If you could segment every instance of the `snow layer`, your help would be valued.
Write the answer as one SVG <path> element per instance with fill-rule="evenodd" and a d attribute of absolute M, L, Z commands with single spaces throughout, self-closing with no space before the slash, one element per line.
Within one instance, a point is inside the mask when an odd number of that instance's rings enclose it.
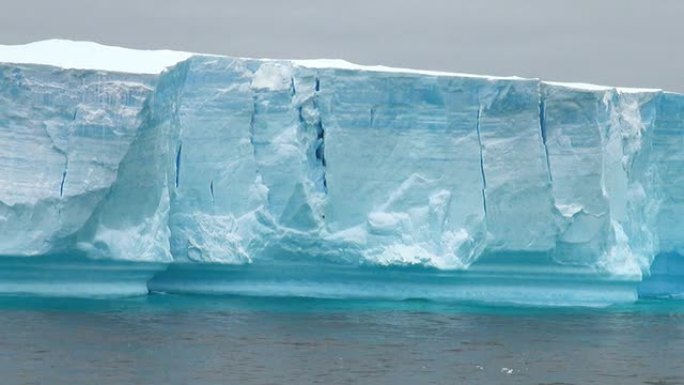
<path fill-rule="evenodd" d="M 296 261 L 382 265 L 419 265 L 448 269 L 470 269 L 480 276 L 507 276 L 501 271 L 571 277 L 581 268 L 582 276 L 639 281 L 659 253 L 682 254 L 683 165 L 684 96 L 655 90 L 622 89 L 600 86 L 359 66 L 340 61 L 297 61 L 244 59 L 163 51 L 137 51 L 85 43 L 50 41 L 19 47 L 0 47 L 0 61 L 50 64 L 79 70 L 24 64 L 0 65 L 0 255 L 35 256 L 76 252 L 91 258 L 156 262 L 285 263 Z"/>
<path fill-rule="evenodd" d="M 82 69 L 143 74 L 157 74 L 169 67 L 192 56 L 191 53 L 178 51 L 164 50 L 139 50 L 103 45 L 92 42 L 53 39 L 21 45 L 0 45 L 0 62 L 8 63 L 35 64 L 49 65 L 69 69 Z"/>

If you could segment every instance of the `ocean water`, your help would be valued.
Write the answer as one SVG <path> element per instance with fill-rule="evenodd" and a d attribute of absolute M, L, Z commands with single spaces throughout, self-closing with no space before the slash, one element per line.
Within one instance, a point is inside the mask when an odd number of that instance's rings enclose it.
<path fill-rule="evenodd" d="M 632 305 L 606 308 L 565 308 L 497 307 L 417 301 L 363 301 L 215 296 L 154 295 L 123 299 L 56 299 L 24 297 L 0 298 L 0 384 L 395 384 L 684 384 L 684 302 L 675 301 L 643 301 Z"/>

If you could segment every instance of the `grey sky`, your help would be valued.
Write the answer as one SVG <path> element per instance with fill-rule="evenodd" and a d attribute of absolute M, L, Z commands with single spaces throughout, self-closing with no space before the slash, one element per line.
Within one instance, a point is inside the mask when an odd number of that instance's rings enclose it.
<path fill-rule="evenodd" d="M 678 0 L 391 0 L 148 0 L 4 0 L 0 8 L 0 44 L 15 44 L 55 37 L 94 41 L 137 48 L 168 48 L 238 56 L 288 58 L 341 58 L 363 64 L 374 64 L 486 74 L 540 77 L 547 80 L 580 81 L 623 86 L 654 87 L 684 92 L 684 1 Z"/>

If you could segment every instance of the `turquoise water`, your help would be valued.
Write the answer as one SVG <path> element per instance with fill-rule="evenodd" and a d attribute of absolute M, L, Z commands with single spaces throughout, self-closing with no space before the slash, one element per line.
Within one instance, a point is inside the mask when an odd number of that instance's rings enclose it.
<path fill-rule="evenodd" d="M 257 298 L 241 296 L 205 296 L 155 295 L 143 297 L 103 300 L 8 297 L 0 299 L 0 371 L 3 384 L 339 384 L 350 383 L 379 384 L 684 384 L 684 301 L 642 301 L 635 304 L 601 308 L 563 308 L 499 307 L 419 301 L 359 301 L 294 298 Z"/>

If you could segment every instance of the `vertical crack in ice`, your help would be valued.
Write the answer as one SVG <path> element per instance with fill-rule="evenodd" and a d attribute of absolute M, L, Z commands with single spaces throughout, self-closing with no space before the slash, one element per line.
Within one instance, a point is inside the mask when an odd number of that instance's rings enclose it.
<path fill-rule="evenodd" d="M 44 131 L 47 137 L 50 141 L 52 149 L 59 154 L 64 157 L 64 164 L 61 179 L 59 192 L 61 198 L 63 195 L 63 191 L 66 178 L 68 170 L 69 158 L 68 154 L 66 149 L 60 146 L 47 125 L 43 125 Z"/>
<path fill-rule="evenodd" d="M 322 122 L 319 121 L 316 126 L 317 132 L 317 138 L 320 142 L 316 149 L 316 157 L 321 163 L 324 168 L 326 167 L 326 161 L 324 147 L 325 149 L 325 131 L 323 127 Z M 328 186 L 325 182 L 325 174 L 324 176 L 324 185 Z"/>
<path fill-rule="evenodd" d="M 170 126 L 169 136 L 174 139 L 169 138 L 168 150 L 170 154 L 172 150 L 170 147 L 176 144 L 176 155 L 174 161 L 174 169 L 175 173 L 174 184 L 175 188 L 179 188 L 182 156 L 183 125 L 181 121 L 181 108 L 183 101 L 190 63 L 191 62 L 187 61 L 176 66 L 179 70 L 173 70 L 169 73 L 169 77 L 174 83 L 174 92 L 170 97 L 170 109 L 168 118 Z M 167 191 L 171 194 L 171 186 L 167 177 Z M 149 99 L 149 103 L 153 103 L 153 99 Z M 139 135 L 143 132 L 139 130 Z M 167 168 L 170 170 L 170 166 Z"/>
<path fill-rule="evenodd" d="M 369 116 L 370 114 L 369 121 L 369 126 L 372 128 L 374 124 L 375 116 L 375 107 L 371 107 L 369 111 Z"/>
<path fill-rule="evenodd" d="M 213 178 L 210 183 L 210 190 L 212 201 L 212 203 L 215 203 L 214 183 L 214 182 Z"/>
<path fill-rule="evenodd" d="M 479 147 L 480 153 L 480 169 L 482 181 L 482 188 L 483 210 L 486 218 L 487 212 L 487 208 L 486 191 L 487 185 L 484 167 L 484 148 L 481 136 L 481 123 L 482 105 L 480 105 L 478 109 L 477 118 L 476 130 Z"/>
<path fill-rule="evenodd" d="M 553 183 L 553 178 L 551 170 L 550 163 L 549 154 L 547 145 L 546 118 L 546 110 L 545 101 L 543 96 L 540 92 L 539 97 L 539 119 L 541 136 L 545 159 L 548 179 L 549 183 Z"/>
<path fill-rule="evenodd" d="M 261 181 L 261 172 L 258 160 L 257 153 L 257 148 L 255 143 L 256 125 L 257 103 L 258 105 L 257 94 L 254 92 L 252 92 L 252 108 L 249 125 L 249 142 L 252 148 L 252 154 L 254 159 L 255 165 L 255 172 L 259 181 Z M 292 83 L 292 93 L 295 93 L 294 86 Z"/>
<path fill-rule="evenodd" d="M 63 195 L 65 182 L 67 177 L 68 169 L 68 160 L 63 171 L 60 186 L 60 197 L 64 196 Z"/>
<path fill-rule="evenodd" d="M 317 141 L 317 145 L 315 153 L 316 159 L 320 161 L 322 166 L 322 180 L 324 191 L 327 195 L 327 189 L 326 168 L 327 164 L 325 156 L 325 130 L 323 126 L 322 120 L 320 116 L 320 111 L 318 101 L 318 94 L 320 91 L 320 81 L 317 76 L 315 79 L 315 91 L 313 101 L 313 105 L 314 109 L 318 112 L 318 117 L 316 125 Z"/>
<path fill-rule="evenodd" d="M 313 153 L 314 160 L 321 165 L 321 172 L 320 179 L 312 181 L 315 183 L 321 183 L 323 192 L 327 194 L 326 164 L 325 151 L 325 130 L 322 123 L 318 101 L 318 93 L 320 90 L 320 81 L 317 76 L 314 81 L 314 92 L 311 98 L 302 102 L 294 102 L 298 104 L 297 108 L 299 124 L 305 130 L 311 129 L 315 130 L 316 138 L 312 144 L 312 148 L 309 149 L 309 153 Z M 306 120 L 303 103 L 310 102 L 314 111 L 315 121 L 308 121 Z"/>
<path fill-rule="evenodd" d="M 181 162 L 182 152 L 182 147 L 183 145 L 181 140 L 177 148 L 175 160 L 175 187 L 177 188 L 179 187 L 180 175 Z"/>

